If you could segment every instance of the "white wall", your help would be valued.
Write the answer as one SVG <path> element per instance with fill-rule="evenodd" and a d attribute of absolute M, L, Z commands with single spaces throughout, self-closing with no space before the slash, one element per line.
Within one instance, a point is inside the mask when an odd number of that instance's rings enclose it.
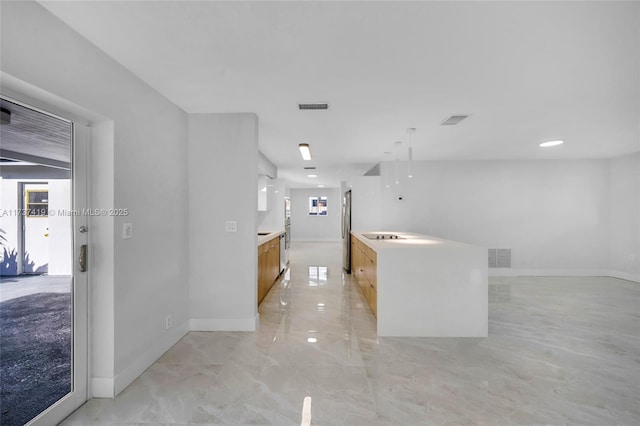
<path fill-rule="evenodd" d="M 609 269 L 609 232 L 610 228 L 609 189 L 609 160 L 581 160 L 571 161 L 557 160 L 553 161 L 454 161 L 414 162 L 414 178 L 407 180 L 405 171 L 401 170 L 401 183 L 396 186 L 391 177 L 395 175 L 392 163 L 382 163 L 381 225 L 385 230 L 412 231 L 491 248 L 512 248 L 512 269 L 521 273 L 564 274 L 579 273 L 607 273 Z M 384 188 L 384 183 L 390 181 L 390 189 Z"/>
<path fill-rule="evenodd" d="M 99 208 L 129 208 L 130 216 L 103 221 L 104 230 L 114 237 L 96 242 L 90 230 L 91 250 L 98 244 L 101 270 L 99 291 L 103 298 L 92 298 L 93 337 L 91 365 L 92 391 L 97 396 L 108 396 L 121 390 L 187 331 L 188 303 L 187 182 L 187 115 L 165 98 L 34 2 L 1 2 L 1 65 L 3 74 L 52 94 L 81 109 L 91 111 L 112 121 L 112 139 L 107 131 L 94 139 L 94 143 L 104 144 L 98 149 L 108 154 L 103 157 L 91 156 L 91 171 L 100 170 L 93 176 L 92 191 L 106 193 L 99 201 L 109 204 L 91 206 Z M 121 240 L 121 230 L 123 222 L 133 222 L 133 239 Z M 173 328 L 167 332 L 164 325 L 167 313 L 173 316 Z M 105 131 L 109 124 L 92 129 L 92 135 Z M 92 273 L 92 288 L 96 283 L 96 274 Z"/>
<path fill-rule="evenodd" d="M 293 188 L 290 191 L 291 205 L 291 241 L 341 241 L 341 222 L 342 200 L 340 189 L 336 188 L 299 189 Z M 327 196 L 327 216 L 308 216 L 308 209 L 309 197 L 314 196 L 320 197 Z"/>
<path fill-rule="evenodd" d="M 277 168 L 273 162 L 260 151 L 258 153 L 258 163 L 257 174 L 266 175 L 273 179 L 277 178 Z"/>
<path fill-rule="evenodd" d="M 614 276 L 640 282 L 640 152 L 617 158 L 611 160 L 611 197 L 609 202 L 611 209 L 611 267 Z"/>
<path fill-rule="evenodd" d="M 381 211 L 380 207 L 381 197 L 381 180 L 379 176 L 360 176 L 349 179 L 349 188 L 352 190 L 351 229 L 357 231 L 374 231 L 380 229 L 381 223 Z"/>
<path fill-rule="evenodd" d="M 254 114 L 194 114 L 189 116 L 189 210 L 189 241 L 190 251 L 189 266 L 191 330 L 255 330 L 257 317 L 257 191 L 258 149 L 258 117 Z M 226 221 L 237 221 L 237 232 L 225 232 Z"/>

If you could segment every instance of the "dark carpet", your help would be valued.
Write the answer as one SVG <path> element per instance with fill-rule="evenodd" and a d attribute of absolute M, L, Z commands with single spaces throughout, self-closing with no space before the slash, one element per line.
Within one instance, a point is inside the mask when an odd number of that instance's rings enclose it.
<path fill-rule="evenodd" d="M 0 426 L 22 426 L 45 409 L 71 391 L 71 301 L 70 294 L 50 293 L 39 293 L 10 300 L 0 303 L 0 326 L 1 330 L 0 349 Z"/>

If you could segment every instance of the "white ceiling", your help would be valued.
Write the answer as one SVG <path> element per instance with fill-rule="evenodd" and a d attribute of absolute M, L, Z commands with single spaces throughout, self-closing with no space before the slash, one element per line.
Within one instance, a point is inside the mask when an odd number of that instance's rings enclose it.
<path fill-rule="evenodd" d="M 415 159 L 603 158 L 616 156 L 640 150 L 640 3 L 636 2 L 265 2 L 180 2 L 176 1 L 108 2 L 42 2 L 46 8 L 187 112 L 256 112 L 260 120 L 260 150 L 279 167 L 279 176 L 290 179 L 294 188 L 321 183 L 337 187 L 341 179 L 365 172 L 392 150 L 394 140 L 407 141 L 406 128 L 417 127 L 413 140 Z M 307 179 L 297 147 L 301 142 L 310 143 L 319 178 Z M 298 102 L 329 102 L 329 111 L 297 111 Z M 453 113 L 472 114 L 458 126 L 440 126 L 440 122 Z M 563 138 L 567 143 L 557 148 L 540 149 L 539 142 Z"/>

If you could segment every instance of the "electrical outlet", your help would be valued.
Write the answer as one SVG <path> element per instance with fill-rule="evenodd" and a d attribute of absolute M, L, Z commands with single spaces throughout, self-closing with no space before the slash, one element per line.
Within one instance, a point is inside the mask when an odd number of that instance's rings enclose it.
<path fill-rule="evenodd" d="M 165 327 L 167 330 L 171 328 L 172 326 L 172 318 L 171 314 L 170 314 L 165 317 Z"/>

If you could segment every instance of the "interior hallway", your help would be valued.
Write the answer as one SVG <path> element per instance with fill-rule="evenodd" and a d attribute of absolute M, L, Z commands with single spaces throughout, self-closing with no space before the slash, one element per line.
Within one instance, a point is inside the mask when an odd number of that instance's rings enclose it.
<path fill-rule="evenodd" d="M 260 308 L 260 325 L 257 332 L 190 332 L 115 399 L 92 399 L 65 421 L 64 425 L 196 424 L 233 425 L 257 424 L 300 425 L 303 397 L 311 396 L 312 425 L 535 424 L 632 425 L 640 418 L 640 331 L 639 326 L 640 286 L 630 282 L 608 278 L 496 278 L 490 279 L 489 338 L 377 338 L 374 319 L 352 279 L 341 271 L 341 243 L 298 243 L 293 243 L 289 273 L 271 291 Z M 326 282 L 319 267 L 327 267 Z"/>

